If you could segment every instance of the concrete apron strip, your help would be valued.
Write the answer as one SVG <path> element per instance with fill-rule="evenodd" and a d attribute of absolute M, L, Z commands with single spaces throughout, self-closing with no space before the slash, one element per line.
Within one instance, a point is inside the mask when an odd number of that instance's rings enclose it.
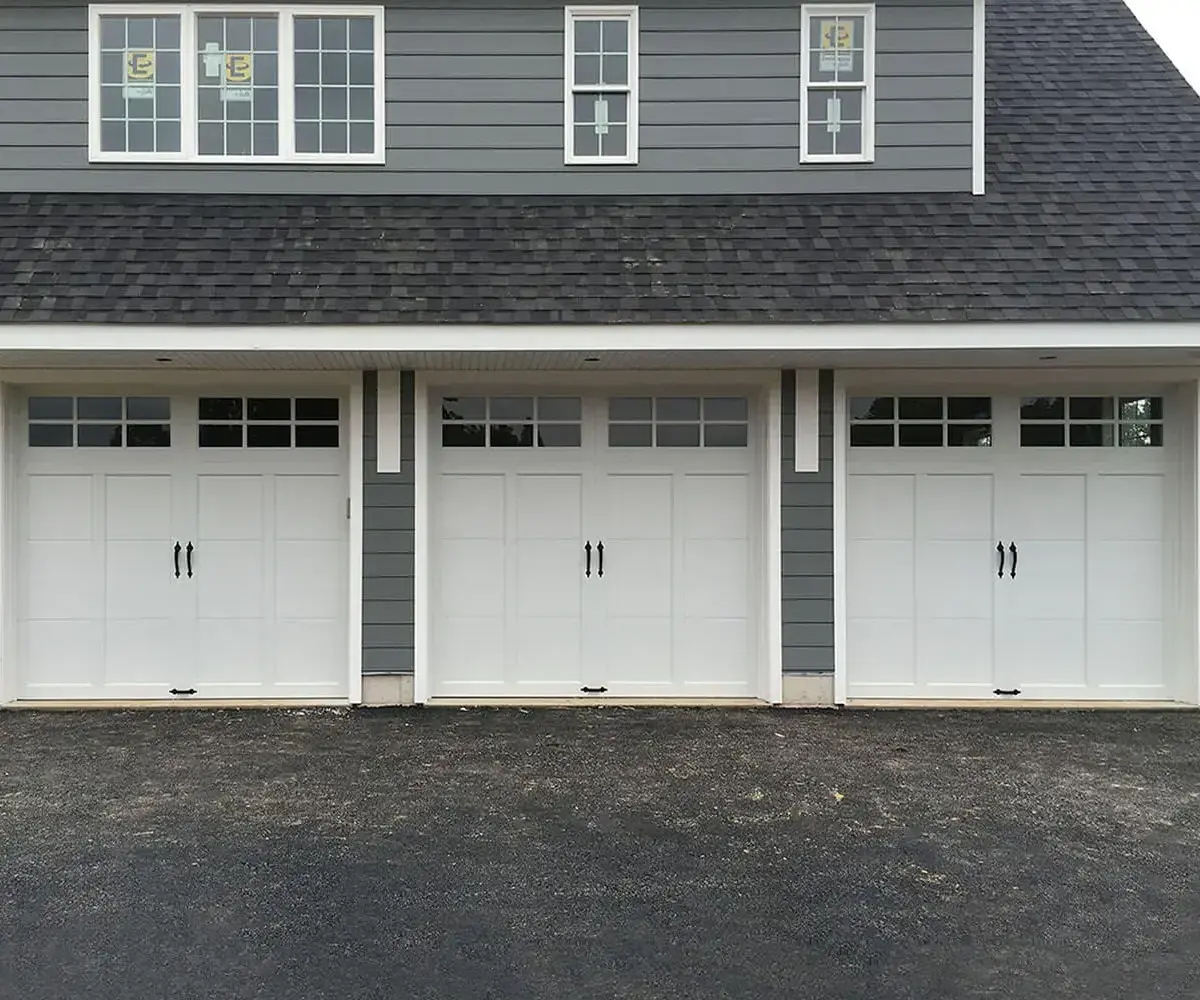
<path fill-rule="evenodd" d="M 21 711 L 58 711 L 172 709 L 271 709 L 286 708 L 293 709 L 331 707 L 353 707 L 344 699 L 253 700 L 212 699 L 170 700 L 158 699 L 134 701 L 106 700 L 68 700 L 16 701 L 3 706 L 4 710 Z"/>
<path fill-rule="evenodd" d="M 915 700 L 894 699 L 890 700 L 848 699 L 844 706 L 848 709 L 959 710 L 1047 710 L 1128 711 L 1132 710 L 1153 711 L 1173 710 L 1178 711 L 1196 711 L 1197 707 L 1183 703 L 1170 701 L 1147 701 L 1043 700 L 1014 700 L 1010 701 L 982 700 Z"/>

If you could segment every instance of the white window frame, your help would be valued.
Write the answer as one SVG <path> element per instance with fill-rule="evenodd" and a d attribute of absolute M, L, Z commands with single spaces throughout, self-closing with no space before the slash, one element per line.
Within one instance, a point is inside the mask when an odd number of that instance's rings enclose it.
<path fill-rule="evenodd" d="M 801 11 L 800 161 L 804 163 L 869 163 L 875 160 L 875 66 L 876 48 L 874 4 L 853 4 L 823 5 L 802 4 Z M 809 119 L 808 100 L 811 90 L 860 89 L 863 93 L 863 133 L 862 152 L 857 154 L 814 154 L 809 151 Z M 862 83 L 811 81 L 811 26 L 814 19 L 833 16 L 864 17 L 864 73 Z"/>
<path fill-rule="evenodd" d="M 568 165 L 633 165 L 638 163 L 638 141 L 639 43 L 638 6 L 569 6 L 565 8 L 564 53 L 564 162 Z M 590 85 L 575 85 L 575 25 L 577 21 L 602 19 L 615 20 L 624 18 L 627 22 L 629 46 L 628 57 L 628 77 L 626 86 L 606 84 Z M 574 97 L 577 91 L 586 93 L 603 92 L 628 95 L 627 146 L 624 156 L 593 156 L 577 155 L 574 150 Z"/>
<path fill-rule="evenodd" d="M 283 163 L 383 164 L 386 156 L 385 33 L 385 8 L 377 5 L 239 4 L 148 4 L 143 3 L 89 4 L 88 89 L 89 162 L 154 163 L 208 163 L 277 165 Z M 196 17 L 209 14 L 233 16 L 273 14 L 279 18 L 278 155 L 271 156 L 199 154 L 195 44 Z M 371 154 L 351 153 L 300 153 L 295 150 L 294 79 L 294 18 L 298 16 L 373 17 L 375 123 L 374 128 L 375 151 Z M 100 29 L 103 16 L 178 16 L 180 20 L 181 72 L 181 152 L 131 152 L 101 150 L 101 114 Z"/>

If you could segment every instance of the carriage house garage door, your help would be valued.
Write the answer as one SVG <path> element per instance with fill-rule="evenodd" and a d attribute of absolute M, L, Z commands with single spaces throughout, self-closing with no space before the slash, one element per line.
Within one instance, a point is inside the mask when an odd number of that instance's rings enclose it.
<path fill-rule="evenodd" d="M 760 696 L 761 672 L 756 669 L 759 631 L 757 571 L 761 542 L 760 426 L 752 396 L 725 392 L 688 393 L 671 392 L 451 394 L 440 390 L 431 395 L 432 650 L 429 693 L 433 697 L 589 697 L 749 698 Z"/>
<path fill-rule="evenodd" d="M 1170 423 L 1159 395 L 967 396 L 861 396 L 849 396 L 847 511 L 847 694 L 849 698 L 1126 699 L 1167 699 L 1165 582 L 1170 572 L 1165 530 L 1171 505 Z"/>
<path fill-rule="evenodd" d="M 147 392 L 47 392 L 40 389 L 19 405 L 17 620 L 18 696 L 23 699 L 346 698 L 347 560 L 345 402 L 334 394 L 155 394 Z"/>

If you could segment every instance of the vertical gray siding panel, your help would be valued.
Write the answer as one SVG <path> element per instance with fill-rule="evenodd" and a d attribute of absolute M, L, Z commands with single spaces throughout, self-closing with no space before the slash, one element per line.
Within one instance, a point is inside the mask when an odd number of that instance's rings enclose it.
<path fill-rule="evenodd" d="M 823 371 L 820 378 L 819 435 L 819 472 L 798 474 L 794 470 L 794 423 L 795 413 L 794 372 L 783 372 L 782 435 L 782 539 L 783 665 L 785 673 L 830 673 L 833 668 L 833 455 L 832 372 Z"/>
<path fill-rule="evenodd" d="M 363 674 L 412 673 L 414 660 L 414 461 L 413 373 L 402 373 L 401 473 L 387 474 L 377 472 L 376 428 L 377 412 L 377 377 L 373 371 L 364 375 L 364 455 L 363 660 Z"/>
<path fill-rule="evenodd" d="M 87 16 L 83 0 L 20 0 L 0 6 L 0 190 L 198 192 L 204 193 L 570 195 L 837 193 L 969 191 L 971 187 L 971 0 L 877 0 L 877 143 L 875 164 L 801 165 L 798 160 L 799 123 L 800 15 L 796 0 L 756 0 L 742 10 L 708 0 L 655 0 L 641 5 L 640 164 L 597 168 L 564 165 L 562 144 L 563 0 L 515 0 L 511 6 L 489 7 L 474 0 L 386 0 L 387 162 L 383 166 L 88 165 L 86 143 Z"/>

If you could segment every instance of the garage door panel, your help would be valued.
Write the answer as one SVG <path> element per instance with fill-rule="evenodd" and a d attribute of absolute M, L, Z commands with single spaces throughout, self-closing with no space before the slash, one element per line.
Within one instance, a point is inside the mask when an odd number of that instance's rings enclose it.
<path fill-rule="evenodd" d="M 274 659 L 264 643 L 264 630 L 261 616 L 248 616 L 237 620 L 222 614 L 212 619 L 202 616 L 198 618 L 194 644 L 195 662 L 192 675 L 203 679 L 193 685 L 199 690 L 203 685 L 210 688 L 258 686 L 273 679 L 266 665 Z"/>
<path fill-rule="evenodd" d="M 69 541 L 59 542 L 40 541 L 27 544 L 24 555 L 26 560 L 25 584 L 18 596 L 22 603 L 24 615 L 32 619 L 99 619 L 103 613 L 105 588 L 103 564 L 98 560 L 94 543 Z"/>
<path fill-rule="evenodd" d="M 279 539 L 339 542 L 343 534 L 344 514 L 346 504 L 345 487 L 340 477 L 335 475 L 288 475 L 273 476 L 274 500 L 274 536 Z"/>
<path fill-rule="evenodd" d="M 998 631 L 997 648 L 997 675 L 1005 682 L 1000 686 L 1008 688 L 1010 679 L 1020 687 L 1035 684 L 1081 689 L 1086 687 L 1088 679 L 1087 662 L 1086 624 L 1081 617 L 1075 620 L 1053 619 L 1027 619 Z"/>
<path fill-rule="evenodd" d="M 1069 475 L 1023 474 L 1018 477 L 1015 489 L 1005 497 L 1005 521 L 1010 533 L 1021 542 L 1047 541 L 1054 542 L 1073 540 L 1083 541 L 1086 537 L 1087 520 L 1086 516 L 1087 476 L 1081 473 Z"/>
<path fill-rule="evenodd" d="M 172 548 L 170 537 L 153 541 L 110 541 L 106 547 L 104 599 L 104 614 L 113 619 L 159 618 L 170 619 L 175 612 L 176 595 L 171 587 L 174 581 Z"/>
<path fill-rule="evenodd" d="M 198 616 L 202 619 L 218 620 L 261 619 L 265 610 L 263 543 L 259 541 L 223 541 L 205 540 L 198 544 L 193 557 Z"/>
<path fill-rule="evenodd" d="M 278 619 L 275 629 L 274 644 L 275 679 L 284 688 L 296 686 L 315 688 L 323 686 L 334 688 L 339 687 L 345 659 L 345 634 L 340 618 L 305 617 Z"/>
<path fill-rule="evenodd" d="M 1133 620 L 1151 620 L 1161 618 L 1164 604 L 1163 545 L 1156 541 L 1113 541 L 1092 544 L 1088 568 L 1088 616 L 1098 619 Z"/>
<path fill-rule="evenodd" d="M 1022 540 L 1018 547 L 1018 571 L 1015 580 L 1006 572 L 1001 591 L 1003 605 L 1015 620 L 1043 618 L 1083 619 L 1086 613 L 1086 586 L 1087 544 L 1082 540 L 1055 541 L 1044 539 L 1034 541 Z"/>
<path fill-rule="evenodd" d="M 880 540 L 901 540 L 914 538 L 915 529 L 916 476 L 889 474 L 873 475 L 857 473 L 849 477 L 847 504 L 848 537 L 857 541 Z"/>
<path fill-rule="evenodd" d="M 437 642 L 440 685 L 452 689 L 475 684 L 503 687 L 505 680 L 506 625 L 502 615 L 470 616 L 448 615 L 440 618 L 437 629 Z"/>
<path fill-rule="evenodd" d="M 610 627 L 605 630 L 604 638 L 605 656 L 603 666 L 605 684 L 611 688 L 619 686 L 669 687 L 674 683 L 673 671 L 674 651 L 672 647 L 673 624 L 670 617 L 663 615 L 658 617 L 610 618 Z"/>
<path fill-rule="evenodd" d="M 981 541 L 927 541 L 920 544 L 915 575 L 915 609 L 918 617 L 932 616 L 947 617 L 958 616 L 991 619 L 993 612 L 992 568 L 997 558 L 991 540 Z"/>
<path fill-rule="evenodd" d="M 577 619 L 581 616 L 581 594 L 583 575 L 581 545 L 576 538 L 565 541 L 537 540 L 521 540 L 516 555 L 515 602 L 518 616 L 523 619 L 527 617 L 559 618 L 566 617 Z"/>
<path fill-rule="evenodd" d="M 154 687 L 153 697 L 166 697 L 169 688 L 175 684 L 169 680 L 173 670 L 178 672 L 178 684 L 183 687 L 189 686 L 188 661 L 179 655 L 177 629 L 169 612 L 155 619 L 144 618 L 124 619 L 112 617 L 105 624 L 105 684 L 109 686 L 137 684 Z"/>
<path fill-rule="evenodd" d="M 582 646 L 582 624 L 577 614 L 573 617 L 521 617 L 515 627 L 516 661 L 513 666 L 515 676 L 521 684 L 532 685 L 579 684 Z"/>
<path fill-rule="evenodd" d="M 503 540 L 490 541 L 475 539 L 448 539 L 442 541 L 438 549 L 440 558 L 434 577 L 439 614 L 455 617 L 467 611 L 503 614 L 505 594 L 505 545 Z"/>
<path fill-rule="evenodd" d="M 505 476 L 501 474 L 455 474 L 441 475 L 438 485 L 437 501 L 434 510 L 439 536 L 444 539 L 503 539 L 505 535 Z"/>
<path fill-rule="evenodd" d="M 919 619 L 916 628 L 916 658 L 922 685 L 946 685 L 992 687 L 994 669 L 992 652 L 993 626 L 991 615 L 984 617 L 932 617 Z"/>
<path fill-rule="evenodd" d="M 345 577 L 343 570 L 344 547 L 340 541 L 277 541 L 275 547 L 273 590 L 274 594 L 274 615 L 279 618 L 337 618 L 340 606 L 344 603 Z"/>
<path fill-rule="evenodd" d="M 582 479 L 578 474 L 555 475 L 522 475 L 515 476 L 515 512 L 517 537 L 523 541 L 529 539 L 580 539 L 582 535 Z"/>
<path fill-rule="evenodd" d="M 1088 664 L 1090 684 L 1110 688 L 1141 687 L 1162 688 L 1165 682 L 1164 667 L 1164 629 L 1161 621 L 1095 621 L 1089 627 L 1088 644 L 1092 655 Z"/>
<path fill-rule="evenodd" d="M 688 540 L 683 543 L 683 575 L 676 583 L 679 594 L 676 606 L 684 616 L 693 619 L 746 617 L 749 613 L 750 598 L 749 550 L 746 542 L 741 540 Z"/>
<path fill-rule="evenodd" d="M 1164 521 L 1165 477 L 1160 474 L 1148 475 L 1112 475 L 1102 474 L 1094 477 L 1089 495 L 1089 533 L 1092 537 L 1109 541 L 1161 541 L 1164 536 Z"/>
<path fill-rule="evenodd" d="M 196 536 L 199 541 L 233 541 L 242 540 L 256 542 L 264 536 L 264 475 L 208 474 L 197 476 L 198 499 Z"/>
<path fill-rule="evenodd" d="M 743 667 L 750 641 L 748 622 L 744 617 L 736 618 L 704 617 L 685 619 L 676 630 L 676 658 L 681 667 L 682 680 L 685 684 L 705 686 L 735 683 L 740 678 L 742 687 L 749 687 L 749 679 Z"/>
<path fill-rule="evenodd" d="M 916 508 L 917 536 L 924 540 L 991 540 L 994 534 L 992 521 L 993 483 L 991 475 L 972 474 L 968 475 L 926 475 L 919 478 L 916 484 Z"/>
<path fill-rule="evenodd" d="M 90 689 L 98 685 L 102 675 L 104 640 L 104 623 L 97 619 L 26 620 L 20 627 L 24 688 L 42 697 L 87 696 L 87 692 L 55 692 L 52 688 L 64 686 Z"/>
<path fill-rule="evenodd" d="M 748 477 L 744 475 L 701 475 L 690 474 L 678 477 L 678 529 L 687 539 L 747 539 L 749 529 L 750 491 Z"/>
<path fill-rule="evenodd" d="M 32 541 L 90 541 L 94 536 L 93 520 L 95 479 L 92 475 L 31 474 L 26 477 L 26 538 Z"/>
<path fill-rule="evenodd" d="M 913 589 L 915 545 L 912 541 L 883 541 L 855 540 L 848 545 L 847 558 L 848 579 L 853 580 L 853 586 L 847 589 L 848 616 L 855 619 L 871 617 L 892 618 L 910 618 L 914 610 L 914 593 Z"/>
<path fill-rule="evenodd" d="M 660 540 L 631 542 L 627 540 L 609 541 L 605 548 L 605 577 L 595 577 L 597 587 L 592 590 L 604 589 L 595 599 L 602 600 L 609 618 L 670 617 L 672 613 L 672 591 L 670 586 L 663 586 L 664 581 L 672 581 L 674 574 L 673 563 L 674 549 L 670 538 Z M 598 571 L 598 554 L 593 555 L 593 575 Z"/>
<path fill-rule="evenodd" d="M 910 617 L 898 618 L 856 618 L 849 623 L 847 642 L 847 660 L 849 676 L 853 681 L 867 686 L 878 685 L 914 685 L 917 679 L 915 655 L 915 621 Z"/>
<path fill-rule="evenodd" d="M 606 504 L 604 508 L 604 523 L 606 542 L 671 539 L 674 529 L 673 489 L 674 477 L 670 474 L 632 474 L 612 473 L 605 477 Z"/>

